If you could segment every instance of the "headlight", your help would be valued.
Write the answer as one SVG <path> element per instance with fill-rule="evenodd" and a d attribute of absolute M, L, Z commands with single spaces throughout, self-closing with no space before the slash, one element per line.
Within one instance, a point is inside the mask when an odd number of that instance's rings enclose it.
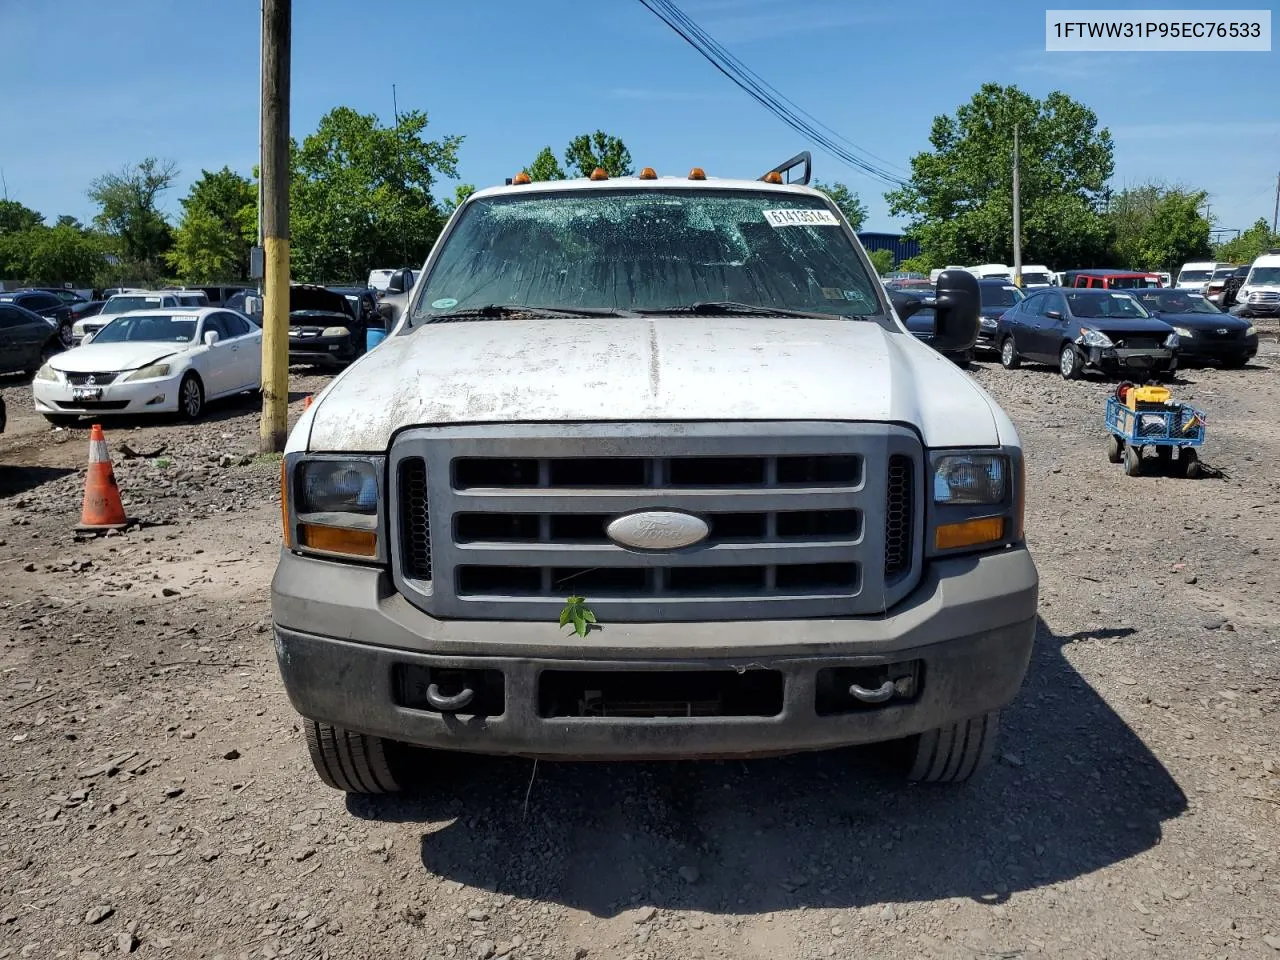
<path fill-rule="evenodd" d="M 1193 338 L 1194 334 L 1192 330 L 1188 328 L 1180 326 L 1175 326 L 1174 329 L 1175 334 L 1181 337 Z"/>
<path fill-rule="evenodd" d="M 1005 546 L 1022 541 L 1023 530 L 1024 477 L 1020 450 L 1007 450 L 1001 453 L 975 452 L 942 452 L 932 456 L 932 498 L 927 546 L 929 553 L 936 556 Z"/>
<path fill-rule="evenodd" d="M 350 332 L 349 328 L 341 326 L 326 327 L 322 332 L 322 337 L 326 338 L 348 336 Z"/>
<path fill-rule="evenodd" d="M 379 478 L 383 458 L 335 459 L 289 457 L 286 463 L 284 487 L 287 547 L 308 552 L 366 560 L 384 560 L 378 541 L 379 517 Z"/>
<path fill-rule="evenodd" d="M 1102 332 L 1086 327 L 1081 327 L 1081 334 L 1077 337 L 1075 342 L 1080 345 L 1109 348 L 1114 346 L 1113 342 Z"/>
<path fill-rule="evenodd" d="M 74 336 L 83 336 L 85 332 L 85 325 L 83 321 L 78 321 L 73 324 L 72 329 Z"/>
<path fill-rule="evenodd" d="M 298 513 L 336 512 L 369 515 L 377 515 L 377 480 L 372 464 L 366 461 L 321 460 L 302 463 L 299 470 Z"/>
<path fill-rule="evenodd" d="M 167 363 L 158 363 L 136 370 L 123 379 L 127 382 L 162 378 L 169 376 L 171 372 L 171 365 Z"/>
<path fill-rule="evenodd" d="M 934 501 L 939 504 L 972 505 L 997 504 L 1003 502 L 1007 494 L 1009 466 L 1007 457 L 998 455 L 965 454 L 944 456 L 937 459 L 934 465 Z"/>
<path fill-rule="evenodd" d="M 33 379 L 40 381 L 53 382 L 58 382 L 60 378 L 58 372 L 52 368 L 50 364 L 46 363 L 39 368 Z"/>
<path fill-rule="evenodd" d="M 1179 336 L 1180 332 L 1180 328 L 1175 328 L 1174 332 L 1171 332 L 1166 338 L 1164 342 L 1164 347 L 1171 349 L 1177 349 L 1180 343 Z M 1187 335 L 1190 336 L 1189 332 Z"/>
<path fill-rule="evenodd" d="M 1249 325 L 1244 332 L 1245 337 L 1253 336 L 1257 335 L 1257 330 L 1255 325 Z"/>
<path fill-rule="evenodd" d="M 996 318 L 986 317 L 982 317 L 980 321 L 981 327 L 989 329 L 996 329 L 998 322 Z"/>

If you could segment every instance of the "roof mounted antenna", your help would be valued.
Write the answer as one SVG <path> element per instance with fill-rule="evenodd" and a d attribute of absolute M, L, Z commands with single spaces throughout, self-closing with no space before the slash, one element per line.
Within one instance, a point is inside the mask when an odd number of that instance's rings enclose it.
<path fill-rule="evenodd" d="M 810 151 L 804 151 L 773 168 L 759 179 L 764 180 L 770 180 L 770 174 L 776 174 L 782 178 L 782 182 L 790 184 L 808 185 L 811 181 L 812 165 L 812 159 Z M 790 176 L 791 172 L 803 165 L 803 175 L 794 178 Z"/>

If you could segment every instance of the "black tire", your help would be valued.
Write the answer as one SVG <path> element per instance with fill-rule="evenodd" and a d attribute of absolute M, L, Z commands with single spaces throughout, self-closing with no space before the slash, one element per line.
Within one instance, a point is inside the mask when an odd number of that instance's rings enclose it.
<path fill-rule="evenodd" d="M 1204 475 L 1204 470 L 1196 449 L 1189 447 L 1183 447 L 1179 453 L 1179 464 L 1185 477 L 1189 479 L 1198 479 Z"/>
<path fill-rule="evenodd" d="M 204 410 L 205 395 L 202 382 L 197 374 L 189 372 L 183 377 L 179 387 L 178 408 L 179 416 L 188 421 L 197 421 Z"/>
<path fill-rule="evenodd" d="M 1123 459 L 1125 446 L 1119 437 L 1114 434 L 1108 434 L 1107 443 L 1107 456 L 1110 463 L 1115 464 L 1121 463 Z"/>
<path fill-rule="evenodd" d="M 304 718 L 304 727 L 309 753 L 315 769 L 322 781 L 332 788 L 354 794 L 381 794 L 398 792 L 402 789 L 400 781 L 395 775 L 388 758 L 388 742 L 380 738 L 357 733 Z"/>
<path fill-rule="evenodd" d="M 69 319 L 59 324 L 57 332 L 57 339 L 60 344 L 62 349 L 69 349 L 74 346 L 73 325 Z"/>
<path fill-rule="evenodd" d="M 52 425 L 58 427 L 70 427 L 79 421 L 78 415 L 57 414 L 44 414 L 45 419 Z"/>
<path fill-rule="evenodd" d="M 1075 347 L 1070 344 L 1065 344 L 1061 350 L 1059 360 L 1059 371 L 1065 380 L 1076 380 L 1080 378 L 1083 368 L 1083 363 Z"/>
<path fill-rule="evenodd" d="M 1008 370 L 1015 370 L 1019 368 L 1021 364 L 1021 359 L 1018 353 L 1013 336 L 1006 336 L 1000 346 L 1000 361 L 1002 366 Z"/>
<path fill-rule="evenodd" d="M 1127 476 L 1136 477 L 1140 475 L 1142 470 L 1141 455 L 1140 449 L 1132 445 L 1126 445 L 1123 456 L 1124 462 L 1124 469 Z"/>
<path fill-rule="evenodd" d="M 984 715 L 921 734 L 906 741 L 910 763 L 907 779 L 918 782 L 957 783 L 965 781 L 987 765 L 993 756 L 999 728 L 999 710 Z"/>

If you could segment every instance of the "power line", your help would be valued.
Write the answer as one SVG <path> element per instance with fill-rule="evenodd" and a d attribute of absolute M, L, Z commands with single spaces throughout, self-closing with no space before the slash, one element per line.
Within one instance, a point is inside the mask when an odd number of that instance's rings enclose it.
<path fill-rule="evenodd" d="M 887 185 L 904 186 L 904 179 L 880 164 L 889 163 L 860 148 L 809 114 L 762 79 L 738 60 L 686 15 L 670 0 L 640 0 L 642 5 L 666 24 L 727 78 L 776 117 L 842 162 Z"/>

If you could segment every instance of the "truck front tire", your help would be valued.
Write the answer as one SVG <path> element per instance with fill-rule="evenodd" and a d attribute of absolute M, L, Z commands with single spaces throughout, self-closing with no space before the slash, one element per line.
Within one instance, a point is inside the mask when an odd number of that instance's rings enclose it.
<path fill-rule="evenodd" d="M 907 775 L 909 780 L 921 782 L 956 783 L 967 780 L 989 763 L 993 755 L 999 727 L 999 711 L 993 711 L 984 715 L 921 734 L 906 741 L 911 766 Z"/>
<path fill-rule="evenodd" d="M 303 722 L 309 752 L 317 774 L 329 787 L 354 794 L 381 794 L 401 791 L 401 784 L 394 772 L 388 756 L 390 743 L 380 738 L 357 733 L 305 718 Z"/>

